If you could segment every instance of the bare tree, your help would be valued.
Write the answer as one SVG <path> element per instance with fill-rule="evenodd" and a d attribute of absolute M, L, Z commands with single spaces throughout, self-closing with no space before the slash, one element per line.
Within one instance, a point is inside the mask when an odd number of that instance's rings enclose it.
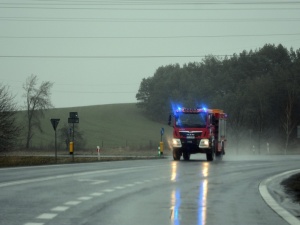
<path fill-rule="evenodd" d="M 44 115 L 44 111 L 49 108 L 53 107 L 50 98 L 51 93 L 50 90 L 53 85 L 54 84 L 48 81 L 43 81 L 38 88 L 37 85 L 38 79 L 36 75 L 30 75 L 23 86 L 25 92 L 23 96 L 26 98 L 25 106 L 26 104 L 27 118 L 27 128 L 26 145 L 26 149 L 29 149 L 30 143 L 34 134 L 34 128 L 35 128 L 42 132 L 40 120 Z"/>
<path fill-rule="evenodd" d="M 72 139 L 72 132 L 75 132 L 74 133 L 74 137 L 76 146 L 75 146 L 78 151 L 78 149 L 82 149 L 85 147 L 86 143 L 84 137 L 84 132 L 79 129 L 79 124 L 75 124 L 75 128 L 74 131 L 73 131 L 71 126 L 65 123 L 59 130 L 59 134 L 58 139 L 59 137 L 60 143 L 64 144 L 66 148 L 64 149 L 68 150 L 69 148 L 69 144 Z"/>
<path fill-rule="evenodd" d="M 14 145 L 20 133 L 20 126 L 17 125 L 15 116 L 16 112 L 16 104 L 13 102 L 14 98 L 9 92 L 8 87 L 1 84 L 0 85 L 0 151 L 4 151 L 12 148 Z"/>
<path fill-rule="evenodd" d="M 287 94 L 287 98 L 285 107 L 284 112 L 284 116 L 282 120 L 282 126 L 284 130 L 285 134 L 285 146 L 284 151 L 286 155 L 287 153 L 290 137 L 292 132 L 295 128 L 296 127 L 296 123 L 293 123 L 292 115 L 293 111 L 293 109 L 295 106 L 295 102 L 297 97 L 296 94 L 296 90 L 294 89 L 288 89 Z"/>

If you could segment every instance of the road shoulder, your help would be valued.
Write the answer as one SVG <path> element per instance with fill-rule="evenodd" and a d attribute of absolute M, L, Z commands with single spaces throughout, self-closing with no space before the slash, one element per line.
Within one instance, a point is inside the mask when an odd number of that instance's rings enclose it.
<path fill-rule="evenodd" d="M 299 217 L 300 213 L 299 208 L 299 204 L 293 202 L 292 198 L 285 192 L 283 186 L 280 184 L 282 180 L 286 179 L 291 176 L 295 174 L 300 172 L 299 168 L 298 170 L 294 170 L 285 172 L 268 178 L 262 181 L 259 186 L 259 190 L 261 195 L 267 204 L 279 215 L 287 222 L 292 225 L 299 225 L 300 221 L 297 217 Z"/>

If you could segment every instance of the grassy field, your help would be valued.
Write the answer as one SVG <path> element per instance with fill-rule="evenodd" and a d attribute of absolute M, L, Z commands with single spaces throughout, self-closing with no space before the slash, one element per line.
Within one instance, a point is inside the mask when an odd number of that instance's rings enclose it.
<path fill-rule="evenodd" d="M 122 148 L 138 150 L 151 149 L 157 149 L 161 138 L 160 133 L 162 126 L 166 130 L 163 139 L 166 144 L 172 133 L 172 129 L 167 124 L 168 115 L 166 115 L 166 123 L 164 124 L 154 122 L 145 117 L 139 108 L 136 107 L 136 104 L 131 103 L 129 104 L 121 104 L 103 105 L 80 107 L 50 109 L 45 113 L 45 117 L 42 121 L 42 128 L 44 132 L 42 133 L 35 131 L 35 135 L 32 141 L 32 149 L 53 149 L 54 145 L 54 134 L 55 134 L 50 121 L 51 118 L 59 118 L 60 120 L 57 129 L 58 130 L 64 125 L 68 125 L 69 112 L 78 112 L 79 122 L 79 130 L 84 133 L 84 138 L 86 142 L 86 146 L 79 150 L 91 151 L 95 151 L 97 146 L 103 146 L 103 149 L 122 149 Z M 20 121 L 25 123 L 25 112 L 19 112 L 18 115 Z M 58 142 L 59 149 L 65 149 L 65 144 L 61 142 Z M 23 139 L 20 145 L 24 145 L 24 139 Z"/>

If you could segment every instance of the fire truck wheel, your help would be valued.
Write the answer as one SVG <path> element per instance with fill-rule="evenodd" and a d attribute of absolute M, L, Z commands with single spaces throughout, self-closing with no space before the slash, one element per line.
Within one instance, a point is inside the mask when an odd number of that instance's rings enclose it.
<path fill-rule="evenodd" d="M 190 154 L 186 152 L 184 152 L 183 155 L 184 160 L 188 161 L 189 159 L 190 161 Z"/>
<path fill-rule="evenodd" d="M 216 155 L 216 159 L 221 160 L 222 160 L 223 156 L 223 152 L 217 152 Z"/>
<path fill-rule="evenodd" d="M 178 149 L 174 148 L 173 151 L 173 159 L 176 161 L 180 160 L 181 156 L 181 151 Z"/>
<path fill-rule="evenodd" d="M 213 161 L 214 159 L 215 154 L 213 152 L 211 153 L 206 153 L 207 162 L 208 161 Z"/>

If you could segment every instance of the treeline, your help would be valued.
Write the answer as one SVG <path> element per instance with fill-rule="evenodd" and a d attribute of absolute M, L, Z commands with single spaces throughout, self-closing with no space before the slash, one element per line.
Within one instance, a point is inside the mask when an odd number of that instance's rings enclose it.
<path fill-rule="evenodd" d="M 228 133 L 231 145 L 238 152 L 242 149 L 256 150 L 257 153 L 277 147 L 285 153 L 290 149 L 297 147 L 297 125 L 299 125 L 300 111 L 300 50 L 287 49 L 281 45 L 273 45 L 268 44 L 257 50 L 246 51 L 223 58 L 208 56 L 200 62 L 194 62 L 183 66 L 175 65 L 169 65 L 158 68 L 152 77 L 144 78 L 136 95 L 138 106 L 142 108 L 148 116 L 157 121 L 166 121 L 171 109 L 171 103 L 177 103 L 186 107 L 206 107 L 223 109 L 228 115 Z"/>

